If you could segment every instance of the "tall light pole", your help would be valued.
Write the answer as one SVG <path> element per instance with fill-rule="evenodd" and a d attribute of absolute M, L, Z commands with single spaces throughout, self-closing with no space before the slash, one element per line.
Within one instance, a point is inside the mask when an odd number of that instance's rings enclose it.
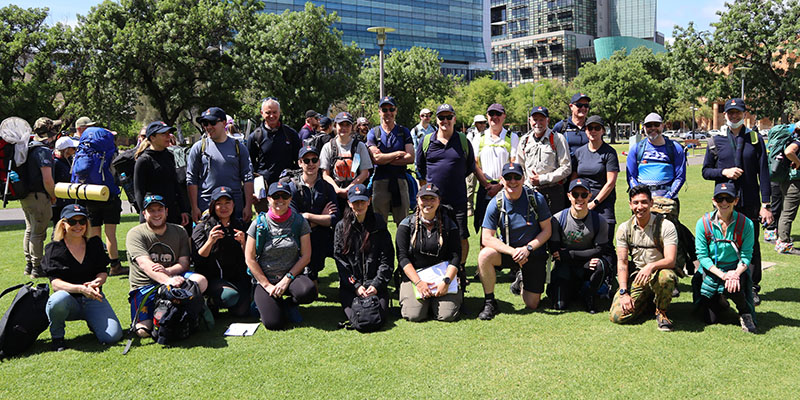
<path fill-rule="evenodd" d="M 380 98 L 384 98 L 384 53 L 383 49 L 386 42 L 386 33 L 394 32 L 396 29 L 389 27 L 370 27 L 366 30 L 377 34 L 377 43 L 379 47 L 379 74 Z"/>
<path fill-rule="evenodd" d="M 532 104 L 531 111 L 534 109 L 532 108 L 536 106 L 535 99 L 535 92 L 538 87 L 544 86 L 544 83 L 537 83 L 539 84 L 535 84 L 532 93 Z M 530 128 L 529 130 L 532 129 L 532 124 L 531 126 L 530 121 L 528 121 L 528 124 Z"/>
<path fill-rule="evenodd" d="M 696 125 L 695 112 L 699 109 L 693 106 L 691 107 L 692 113 L 692 139 L 695 139 L 696 135 Z"/>
<path fill-rule="evenodd" d="M 741 82 L 741 96 L 740 98 L 744 100 L 745 79 L 744 76 L 745 71 L 753 70 L 752 69 L 752 67 L 738 66 L 740 67 L 735 67 L 734 69 L 738 71 L 742 71 Z"/>

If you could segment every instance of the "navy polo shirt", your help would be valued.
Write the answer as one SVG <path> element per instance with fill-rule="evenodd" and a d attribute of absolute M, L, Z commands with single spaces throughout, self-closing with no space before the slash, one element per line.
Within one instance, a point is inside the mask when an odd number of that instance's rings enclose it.
<path fill-rule="evenodd" d="M 432 183 L 439 187 L 441 195 L 441 203 L 452 206 L 455 210 L 465 210 L 467 205 L 466 184 L 464 178 L 475 171 L 475 159 L 472 147 L 469 143 L 466 147 L 466 155 L 458 135 L 455 131 L 446 145 L 437 139 L 438 132 L 433 132 L 427 153 L 423 153 L 423 145 L 418 146 L 416 153 L 417 166 L 419 173 L 428 183 Z"/>
<path fill-rule="evenodd" d="M 723 136 L 714 136 L 709 140 L 713 140 L 717 150 L 716 158 L 711 150 L 707 149 L 704 160 L 702 170 L 703 179 L 712 180 L 716 183 L 729 182 L 730 180 L 721 173 L 723 169 L 739 166 L 744 172 L 734 183 L 740 195 L 739 209 L 749 209 L 760 208 L 759 191 L 761 195 L 761 200 L 766 203 L 770 201 L 770 182 L 767 153 L 763 139 L 760 135 L 756 135 L 757 143 L 752 144 L 750 134 L 750 129 L 743 128 L 740 134 L 735 137 L 729 131 Z"/>
<path fill-rule="evenodd" d="M 390 133 L 385 132 L 380 125 L 373 128 L 367 133 L 367 146 L 376 146 L 383 154 L 399 151 L 405 151 L 405 144 L 413 144 L 413 140 L 408 129 L 396 123 Z M 406 166 L 386 165 L 375 165 L 375 171 L 374 180 L 379 180 L 393 178 L 404 178 L 407 169 Z M 380 135 L 380 142 L 376 136 L 376 135 Z"/>

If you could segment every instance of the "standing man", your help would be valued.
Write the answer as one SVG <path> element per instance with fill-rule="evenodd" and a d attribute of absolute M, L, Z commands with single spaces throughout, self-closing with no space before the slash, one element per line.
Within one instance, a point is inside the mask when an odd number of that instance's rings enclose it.
<path fill-rule="evenodd" d="M 555 213 L 566 208 L 566 200 L 564 183 L 570 175 L 572 170 L 568 145 L 564 136 L 549 129 L 549 113 L 546 107 L 535 106 L 530 114 L 529 121 L 533 129 L 523 136 L 520 141 L 516 157 L 524 170 L 526 184 L 537 189 L 547 200 L 551 212 Z"/>
<path fill-rule="evenodd" d="M 783 151 L 785 158 L 791 162 L 786 181 L 780 182 L 780 188 L 782 196 L 782 208 L 778 224 L 777 235 L 777 240 L 774 248 L 778 252 L 784 254 L 793 254 L 797 255 L 798 251 L 794 247 L 791 232 L 792 224 L 797 214 L 798 206 L 800 206 L 800 158 L 797 156 L 800 151 L 800 122 L 789 127 L 792 129 L 792 135 L 790 140 Z"/>
<path fill-rule="evenodd" d="M 373 193 L 372 202 L 374 211 L 379 213 L 387 223 L 390 210 L 397 225 L 408 215 L 410 200 L 406 177 L 407 165 L 414 163 L 414 144 L 413 137 L 406 128 L 396 123 L 395 119 L 397 110 L 393 97 L 386 97 L 380 101 L 380 125 L 371 129 L 367 136 L 367 145 L 374 157 L 376 166 L 373 181 Z M 426 119 L 430 121 L 430 110 Z"/>
<path fill-rule="evenodd" d="M 460 276 L 464 278 L 464 268 L 469 246 L 469 232 L 467 224 L 467 202 L 465 178 L 475 171 L 475 157 L 472 147 L 464 134 L 454 132 L 456 112 L 450 104 L 442 104 L 437 108 L 436 115 L 440 126 L 437 131 L 424 137 L 422 143 L 415 152 L 420 179 L 420 188 L 427 183 L 432 183 L 439 187 L 441 192 L 441 204 L 449 206 L 454 212 L 456 222 L 458 226 L 462 245 Z"/>
<path fill-rule="evenodd" d="M 187 165 L 187 182 L 192 220 L 196 222 L 200 220 L 203 210 L 207 210 L 214 189 L 221 186 L 225 186 L 231 188 L 234 205 L 234 216 L 246 222 L 250 220 L 252 216 L 253 186 L 253 177 L 248 150 L 246 146 L 238 140 L 227 136 L 225 129 L 225 112 L 217 107 L 211 107 L 205 111 L 197 118 L 197 122 L 203 126 L 206 133 L 202 139 L 194 144 L 190 150 Z"/>
<path fill-rule="evenodd" d="M 473 125 L 467 129 L 466 135 L 471 144 L 476 137 L 480 137 L 482 133 L 486 130 L 487 124 L 487 120 L 485 116 L 480 114 L 473 117 Z M 467 192 L 467 212 L 468 216 L 473 216 L 475 208 L 474 205 L 475 191 L 477 184 L 477 179 L 475 174 L 473 173 L 466 178 Z M 475 219 L 476 223 L 480 223 L 479 219 Z"/>
<path fill-rule="evenodd" d="M 261 113 L 264 122 L 247 138 L 247 150 L 250 156 L 254 176 L 264 177 L 266 187 L 278 180 L 282 171 L 286 169 L 297 169 L 297 155 L 302 145 L 297 132 L 287 125 L 281 123 L 280 119 L 281 115 L 280 103 L 275 98 L 268 98 L 261 104 Z M 268 199 L 263 199 L 247 199 L 253 203 L 257 212 L 268 211 Z"/>
<path fill-rule="evenodd" d="M 27 178 L 24 182 L 29 192 L 27 196 L 20 200 L 26 225 L 23 240 L 23 249 L 26 261 L 25 274 L 35 278 L 44 276 L 41 265 L 47 228 L 52 217 L 52 206 L 56 200 L 52 170 L 54 165 L 53 151 L 49 148 L 63 121 L 42 117 L 35 122 L 33 132 L 33 139 L 28 146 L 27 162 L 23 165 L 26 169 Z"/>
<path fill-rule="evenodd" d="M 413 146 L 415 151 L 419 144 L 425 136 L 432 133 L 436 131 L 436 127 L 431 124 L 432 110 L 424 108 L 419 112 L 420 123 L 411 130 L 411 135 L 413 142 Z"/>
<path fill-rule="evenodd" d="M 677 276 L 674 270 L 678 239 L 675 225 L 658 214 L 652 214 L 650 210 L 653 204 L 652 194 L 647 186 L 640 185 L 632 188 L 629 192 L 630 206 L 633 216 L 619 226 L 616 235 L 618 291 L 614 298 L 610 312 L 610 320 L 615 323 L 627 323 L 639 316 L 654 302 L 658 329 L 662 331 L 672 331 L 672 323 L 666 315 L 666 311 L 672 299 L 672 294 L 677 282 Z"/>
<path fill-rule="evenodd" d="M 314 136 L 319 128 L 320 124 L 320 116 L 316 111 L 312 110 L 308 110 L 305 114 L 305 123 L 298 133 L 300 140 L 304 141 Z"/>
<path fill-rule="evenodd" d="M 735 208 L 751 220 L 755 228 L 754 248 L 750 266 L 754 286 L 753 291 L 754 305 L 760 303 L 757 293 L 760 288 L 761 274 L 761 254 L 758 242 L 759 227 L 761 222 L 770 224 L 774 221 L 770 206 L 771 189 L 768 162 L 768 156 L 763 139 L 758 133 L 744 126 L 744 112 L 746 108 L 744 101 L 738 98 L 732 98 L 725 103 L 724 111 L 728 129 L 723 136 L 711 136 L 708 140 L 708 146 L 703 163 L 702 174 L 705 179 L 721 183 L 732 182 L 739 198 Z"/>
<path fill-rule="evenodd" d="M 92 121 L 89 117 L 84 116 L 77 119 L 75 124 L 76 132 L 76 136 L 78 139 L 87 128 L 95 126 L 96 122 Z"/>
<path fill-rule="evenodd" d="M 574 94 L 570 101 L 569 107 L 571 114 L 567 119 L 562 120 L 555 124 L 553 131 L 563 134 L 569 147 L 569 152 L 572 156 L 576 149 L 588 143 L 588 138 L 585 133 L 585 127 L 591 100 L 588 95 L 581 93 Z"/>

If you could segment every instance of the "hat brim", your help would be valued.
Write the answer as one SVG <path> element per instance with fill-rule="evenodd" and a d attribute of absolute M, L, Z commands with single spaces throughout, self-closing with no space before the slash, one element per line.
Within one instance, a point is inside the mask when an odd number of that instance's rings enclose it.
<path fill-rule="evenodd" d="M 162 201 L 156 200 L 154 200 L 147 203 L 144 205 L 144 209 L 148 209 L 151 205 L 156 204 L 158 204 L 166 208 L 167 207 L 165 203 Z"/>
<path fill-rule="evenodd" d="M 738 105 L 734 105 L 726 108 L 725 108 L 723 112 L 727 112 L 731 110 L 737 110 L 743 112 L 745 111 L 745 107 L 743 106 Z"/>
<path fill-rule="evenodd" d="M 369 197 L 365 195 L 361 194 L 357 195 L 351 196 L 348 197 L 348 201 L 351 203 L 353 203 L 357 201 L 368 201 L 369 199 Z"/>

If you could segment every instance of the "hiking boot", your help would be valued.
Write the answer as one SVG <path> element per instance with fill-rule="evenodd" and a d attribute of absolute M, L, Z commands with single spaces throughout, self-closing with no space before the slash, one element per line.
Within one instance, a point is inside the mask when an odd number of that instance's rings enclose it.
<path fill-rule="evenodd" d="M 60 352 L 66 350 L 67 348 L 64 338 L 53 338 L 51 344 L 51 350 L 53 351 Z"/>
<path fill-rule="evenodd" d="M 751 314 L 741 314 L 740 317 L 740 324 L 744 332 L 753 333 L 753 334 L 757 333 L 757 329 L 755 325 Z"/>
<path fill-rule="evenodd" d="M 25 264 L 27 265 L 26 266 L 24 271 L 24 275 L 29 275 L 32 273 L 33 267 L 31 263 L 29 262 Z"/>
<path fill-rule="evenodd" d="M 656 316 L 658 329 L 661 331 L 669 332 L 673 330 L 673 324 L 671 320 L 666 316 L 665 310 L 657 309 L 655 313 Z"/>
<path fill-rule="evenodd" d="M 523 278 L 522 271 L 518 270 L 516 274 L 515 278 L 513 282 L 510 286 L 510 290 L 511 294 L 515 295 L 520 295 L 523 287 Z"/>
<path fill-rule="evenodd" d="M 35 278 L 46 277 L 46 275 L 41 268 L 41 266 L 37 267 L 33 267 L 30 273 L 30 278 Z"/>
<path fill-rule="evenodd" d="M 777 233 L 775 229 L 766 229 L 764 232 L 764 241 L 771 243 L 777 241 Z"/>
<path fill-rule="evenodd" d="M 482 320 L 489 320 L 493 319 L 495 315 L 499 313 L 499 308 L 495 299 L 485 300 L 484 309 L 479 313 L 478 318 Z"/>
<path fill-rule="evenodd" d="M 753 302 L 754 306 L 758 306 L 761 304 L 761 300 L 759 296 L 758 297 L 758 293 L 754 287 L 753 289 Z"/>
<path fill-rule="evenodd" d="M 121 262 L 118 260 L 111 264 L 108 275 L 110 276 L 127 275 L 129 272 L 129 268 L 126 268 L 121 266 Z"/>

